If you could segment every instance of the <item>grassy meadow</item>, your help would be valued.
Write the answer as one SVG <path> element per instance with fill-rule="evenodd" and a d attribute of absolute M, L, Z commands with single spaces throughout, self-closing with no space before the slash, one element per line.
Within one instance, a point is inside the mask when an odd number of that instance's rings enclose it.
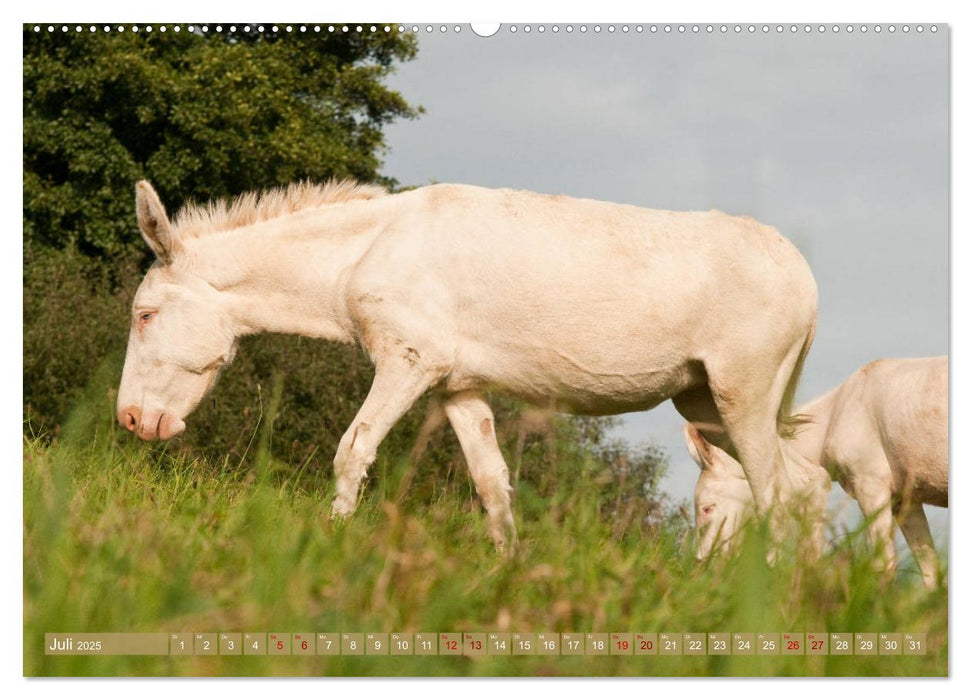
<path fill-rule="evenodd" d="M 598 465 L 564 445 L 551 469 L 557 488 L 549 495 L 521 483 L 514 501 L 521 546 L 513 558 L 497 555 L 486 536 L 484 517 L 465 469 L 423 462 L 418 469 L 437 473 L 431 495 L 415 492 L 416 470 L 406 457 L 382 451 L 365 486 L 359 510 L 348 522 L 331 522 L 332 476 L 328 470 L 278 460 L 266 449 L 274 421 L 264 418 L 244 459 L 219 463 L 196 457 L 176 444 L 144 445 L 113 425 L 109 396 L 86 397 L 54 441 L 24 432 L 24 673 L 31 676 L 146 675 L 510 676 L 527 675 L 741 676 L 872 675 L 940 676 L 948 673 L 947 592 L 925 592 L 912 563 L 906 563 L 891 586 L 883 586 L 872 572 L 860 532 L 847 535 L 815 566 L 801 563 L 796 549 L 784 550 L 773 568 L 766 564 L 764 535 L 753 528 L 737 556 L 696 563 L 684 523 L 649 527 L 604 506 L 604 475 Z M 385 657 L 286 657 L 44 656 L 44 632 L 927 632 L 927 656 Z M 524 456 L 524 468 L 541 468 L 543 457 L 535 450 Z"/>

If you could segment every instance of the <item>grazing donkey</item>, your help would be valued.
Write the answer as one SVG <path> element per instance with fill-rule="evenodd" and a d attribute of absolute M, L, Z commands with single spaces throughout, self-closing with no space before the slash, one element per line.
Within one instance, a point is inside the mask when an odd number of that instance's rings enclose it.
<path fill-rule="evenodd" d="M 457 185 L 435 185 L 392 195 L 377 187 L 351 183 L 303 184 L 182 211 L 170 222 L 156 193 L 146 181 L 136 186 L 136 213 L 142 236 L 158 257 L 135 295 L 127 354 L 118 396 L 118 421 L 143 439 L 168 439 L 184 431 L 184 421 L 232 358 L 240 335 L 265 332 L 292 333 L 361 345 L 376 367 L 370 392 L 339 444 L 334 461 L 337 482 L 333 513 L 341 517 L 355 511 L 360 484 L 385 434 L 424 392 L 433 389 L 458 437 L 498 547 L 515 540 L 508 471 L 498 445 L 485 391 L 495 386 L 543 407 L 599 415 L 648 409 L 669 398 L 687 420 L 715 426 L 708 437 L 740 459 L 761 512 L 786 494 L 776 476 L 784 462 L 776 434 L 787 418 L 795 385 L 815 330 L 818 292 L 811 272 L 796 248 L 772 227 L 716 211 L 681 213 L 558 196 Z"/>
<path fill-rule="evenodd" d="M 948 357 L 917 359 L 888 359 L 875 361 L 854 372 L 842 385 L 798 409 L 807 421 L 783 449 L 796 453 L 786 464 L 793 483 L 814 484 L 821 478 L 837 480 L 847 493 L 855 498 L 868 521 L 868 536 L 881 553 L 890 574 L 897 566 L 893 541 L 893 518 L 897 521 L 921 571 L 926 586 L 934 587 L 938 580 L 938 563 L 922 504 L 948 506 Z M 705 556 L 718 544 L 731 540 L 753 499 L 740 465 L 719 449 L 708 444 L 689 423 L 685 429 L 689 452 L 702 469 L 695 493 L 697 526 L 699 530 L 699 555 Z"/>
<path fill-rule="evenodd" d="M 689 453 L 702 470 L 695 488 L 696 557 L 700 562 L 716 550 L 736 543 L 735 536 L 752 512 L 752 492 L 740 464 L 720 448 L 709 443 L 692 423 L 686 423 L 684 427 L 685 440 Z M 780 448 L 785 456 L 783 478 L 791 497 L 797 500 L 785 515 L 797 518 L 805 539 L 801 554 L 810 559 L 817 559 L 823 548 L 825 533 L 825 513 L 828 496 L 831 490 L 831 480 L 828 472 L 805 458 L 791 446 L 786 438 L 780 437 Z"/>

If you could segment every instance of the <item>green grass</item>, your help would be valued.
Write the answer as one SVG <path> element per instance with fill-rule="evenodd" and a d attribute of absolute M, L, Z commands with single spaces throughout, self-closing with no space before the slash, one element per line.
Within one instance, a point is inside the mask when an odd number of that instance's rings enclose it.
<path fill-rule="evenodd" d="M 774 567 L 766 565 L 764 536 L 753 529 L 738 555 L 698 564 L 679 529 L 654 531 L 635 523 L 617 524 L 601 504 L 597 469 L 567 451 L 557 464 L 558 488 L 550 498 L 522 488 L 514 502 L 522 545 L 514 558 L 499 557 L 487 540 L 483 514 L 463 469 L 441 474 L 432 493 L 398 493 L 409 466 L 393 455 L 380 455 L 357 513 L 344 524 L 329 520 L 332 474 L 272 460 L 258 438 L 244 464 L 201 462 L 173 447 L 144 446 L 111 425 L 110 416 L 79 418 L 54 442 L 24 438 L 24 673 L 31 676 L 144 675 L 662 675 L 947 675 L 947 589 L 925 592 L 915 572 L 904 570 L 890 586 L 880 583 L 857 535 L 844 539 L 815 566 L 802 564 L 795 552 L 783 551 Z M 44 632 L 112 632 L 927 632 L 928 655 L 920 657 L 661 657 L 190 657 L 59 657 L 43 655 Z M 421 470 L 446 470 L 428 463 Z"/>

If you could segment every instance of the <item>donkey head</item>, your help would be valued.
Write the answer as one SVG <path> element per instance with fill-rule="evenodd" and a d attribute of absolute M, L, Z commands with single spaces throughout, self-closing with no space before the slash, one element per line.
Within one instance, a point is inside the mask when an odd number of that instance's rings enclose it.
<path fill-rule="evenodd" d="M 709 443 L 693 424 L 687 423 L 684 429 L 686 445 L 692 457 L 702 470 L 695 488 L 695 509 L 696 531 L 698 536 L 696 554 L 698 559 L 705 559 L 715 550 L 730 543 L 746 520 L 753 512 L 754 500 L 751 489 L 741 465 L 722 449 Z"/>
<path fill-rule="evenodd" d="M 741 464 L 722 449 L 709 443 L 693 425 L 689 423 L 684 428 L 686 444 L 692 457 L 702 470 L 695 491 L 696 530 L 698 536 L 697 559 L 704 559 L 716 549 L 737 544 L 739 531 L 746 520 L 754 514 L 754 497 Z M 831 478 L 826 470 L 803 456 L 785 439 L 780 437 L 779 444 L 783 459 L 783 471 L 777 477 L 781 486 L 779 506 L 786 506 L 785 516 L 804 529 L 799 532 L 801 544 L 806 545 L 805 556 L 817 557 L 823 546 L 826 504 L 831 486 Z"/>
<path fill-rule="evenodd" d="M 192 273 L 183 242 L 171 225 L 157 194 L 148 182 L 142 181 L 136 185 L 136 214 L 141 234 L 157 258 L 140 285 L 134 299 L 127 352 L 118 395 L 117 417 L 120 424 L 144 440 L 167 439 L 180 434 L 185 428 L 184 420 L 212 387 L 222 367 L 231 361 L 235 353 L 235 338 L 226 304 L 219 292 L 202 278 Z"/>

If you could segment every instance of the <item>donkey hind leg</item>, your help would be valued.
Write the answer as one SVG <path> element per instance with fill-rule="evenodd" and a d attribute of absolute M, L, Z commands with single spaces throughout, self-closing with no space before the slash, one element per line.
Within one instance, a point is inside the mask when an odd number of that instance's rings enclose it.
<path fill-rule="evenodd" d="M 711 393 L 730 442 L 748 480 L 752 490 L 756 512 L 763 518 L 776 503 L 787 500 L 792 491 L 779 438 L 779 409 L 805 343 L 801 340 L 792 345 L 774 372 L 764 356 L 753 356 L 748 364 L 747 372 L 739 372 L 739 367 L 724 368 L 707 366 Z"/>
<path fill-rule="evenodd" d="M 806 342 L 804 338 L 792 344 L 778 365 L 767 361 L 765 356 L 753 355 L 748 363 L 737 363 L 732 367 L 706 366 L 712 395 L 730 441 L 752 491 L 756 514 L 761 518 L 769 517 L 769 532 L 773 543 L 768 554 L 769 563 L 774 562 L 778 549 L 794 519 L 789 518 L 785 506 L 794 490 L 789 478 L 779 436 L 779 411 Z"/>
<path fill-rule="evenodd" d="M 433 393 L 429 401 L 426 416 L 419 430 L 415 443 L 411 452 L 411 462 L 416 465 L 424 455 L 433 436 L 444 424 L 446 420 L 440 397 Z"/>
<path fill-rule="evenodd" d="M 937 586 L 939 570 L 937 554 L 934 548 L 929 526 L 921 503 L 905 503 L 895 511 L 894 515 L 921 572 L 925 587 L 932 589 Z"/>
<path fill-rule="evenodd" d="M 338 517 L 350 515 L 356 508 L 359 487 L 367 469 L 374 461 L 378 446 L 393 426 L 424 392 L 440 378 L 440 373 L 436 370 L 421 364 L 414 366 L 402 359 L 378 364 L 372 385 L 366 398 L 350 426 L 341 439 L 334 461 L 336 480 L 336 494 L 332 508 L 332 517 Z"/>
<path fill-rule="evenodd" d="M 457 436 L 466 459 L 473 482 L 488 514 L 488 532 L 500 552 L 507 548 L 511 554 L 518 540 L 510 504 L 512 490 L 510 486 L 508 469 L 497 443 L 494 418 L 491 409 L 482 396 L 474 392 L 462 392 L 449 397 L 444 404 L 444 410 Z"/>
<path fill-rule="evenodd" d="M 775 411 L 759 411 L 759 405 L 753 405 L 751 413 L 746 414 L 736 410 L 742 408 L 736 404 L 735 410 L 723 412 L 726 429 L 736 450 L 745 475 L 751 489 L 757 518 L 768 519 L 768 533 L 769 537 L 767 560 L 771 566 L 777 560 L 782 543 L 794 535 L 795 518 L 790 518 L 787 497 L 786 478 L 776 423 Z"/>

